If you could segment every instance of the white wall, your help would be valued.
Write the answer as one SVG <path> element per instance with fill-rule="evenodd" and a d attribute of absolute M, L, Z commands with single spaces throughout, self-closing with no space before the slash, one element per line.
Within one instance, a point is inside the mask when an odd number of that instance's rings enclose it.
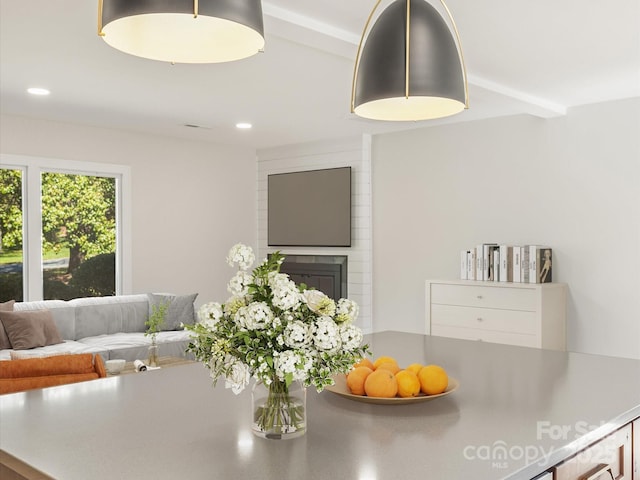
<path fill-rule="evenodd" d="M 133 288 L 131 293 L 164 292 L 183 294 L 199 292 L 198 304 L 213 300 L 222 301 L 227 299 L 226 283 L 234 272 L 225 262 L 227 251 L 234 243 L 242 242 L 256 247 L 255 177 L 255 151 L 140 134 L 11 116 L 2 116 L 0 123 L 0 153 L 53 158 L 69 160 L 127 165 L 131 167 L 133 204 L 132 215 Z"/>
<path fill-rule="evenodd" d="M 554 279 L 569 284 L 568 349 L 576 351 L 640 358 L 640 98 L 573 108 L 566 117 L 546 120 L 523 116 L 420 129 L 374 137 L 372 146 L 373 278 L 372 328 L 376 331 L 390 329 L 424 333 L 424 280 L 428 278 L 457 279 L 459 250 L 486 241 L 517 244 L 544 243 L 554 247 Z M 266 250 L 264 218 L 255 211 L 266 208 L 264 195 L 256 192 L 256 174 L 263 178 L 271 167 L 256 166 L 255 151 L 11 116 L 2 116 L 0 123 L 0 153 L 131 165 L 133 181 L 133 291 L 200 292 L 199 302 L 227 299 L 226 284 L 232 272 L 224 260 L 229 246 L 239 241 L 258 247 L 261 256 Z M 262 153 L 262 159 L 284 157 L 296 147 Z M 299 155 L 313 166 L 313 148 L 307 147 Z M 364 265 L 362 275 L 372 277 Z M 288 168 L 285 161 L 274 168 Z"/>
<path fill-rule="evenodd" d="M 568 283 L 568 350 L 640 358 L 640 98 L 572 108 L 566 117 L 546 120 L 525 116 L 487 120 L 376 136 L 373 140 L 372 181 L 373 201 L 374 291 L 374 330 L 392 329 L 424 333 L 424 279 L 458 279 L 459 251 L 483 242 L 522 244 L 548 244 L 554 248 L 554 280 Z"/>
<path fill-rule="evenodd" d="M 371 204 L 371 137 L 364 136 L 360 138 L 349 138 L 260 150 L 258 154 L 258 181 L 257 185 L 258 207 L 258 232 L 259 258 L 264 258 L 268 252 L 277 250 L 267 246 L 268 209 L 267 188 L 269 174 L 352 166 L 352 247 L 290 247 L 282 248 L 283 254 L 298 255 L 348 255 L 348 270 L 347 297 L 359 304 L 360 310 L 359 317 L 356 323 L 367 333 L 372 331 L 372 271 Z"/>

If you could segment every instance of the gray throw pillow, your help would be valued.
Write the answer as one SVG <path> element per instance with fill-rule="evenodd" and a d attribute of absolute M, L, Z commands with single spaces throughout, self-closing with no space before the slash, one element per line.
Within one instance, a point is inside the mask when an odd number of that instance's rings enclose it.
<path fill-rule="evenodd" d="M 148 294 L 149 302 L 149 315 L 152 315 L 154 309 L 164 303 L 168 303 L 168 307 L 166 313 L 164 322 L 160 327 L 160 331 L 166 331 L 179 330 L 181 323 L 188 324 L 193 324 L 195 320 L 195 314 L 194 303 L 198 294 L 183 295 L 181 296 L 176 295 L 160 294 Z"/>
<path fill-rule="evenodd" d="M 36 310 L 32 311 L 0 311 L 0 321 L 3 325 L 13 349 L 16 350 L 23 350 L 62 343 L 64 342 L 58 331 L 50 311 L 48 310 Z"/>
<path fill-rule="evenodd" d="M 11 344 L 4 328 L 0 321 L 0 349 L 11 349 Z M 0 304 L 0 311 L 13 311 L 15 300 L 11 300 Z"/>

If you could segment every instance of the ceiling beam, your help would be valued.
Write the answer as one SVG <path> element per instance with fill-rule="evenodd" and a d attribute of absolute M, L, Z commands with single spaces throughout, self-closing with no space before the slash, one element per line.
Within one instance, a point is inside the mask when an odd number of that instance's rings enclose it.
<path fill-rule="evenodd" d="M 270 34 L 289 41 L 311 47 L 353 61 L 355 57 L 360 39 L 360 36 L 348 31 L 286 9 L 263 2 L 263 10 L 265 25 L 265 34 Z"/>
<path fill-rule="evenodd" d="M 267 2 L 263 2 L 263 14 L 280 20 L 300 26 L 313 31 L 339 39 L 352 44 L 358 45 L 360 40 L 360 36 L 351 32 L 317 20 L 313 18 L 273 5 Z"/>
<path fill-rule="evenodd" d="M 522 104 L 526 113 L 543 118 L 552 118 L 567 115 L 567 106 L 559 104 L 543 98 L 516 89 L 470 74 L 468 80 L 470 84 L 483 89 L 488 90 L 516 101 Z"/>
<path fill-rule="evenodd" d="M 308 46 L 354 61 L 360 39 L 360 35 L 274 5 L 263 1 L 263 13 L 265 17 L 266 32 L 286 40 Z M 490 80 L 470 74 L 468 80 L 470 85 L 499 94 L 519 104 L 524 113 L 543 118 L 552 118 L 567 115 L 567 106 L 556 103 L 544 98 L 500 84 Z"/>

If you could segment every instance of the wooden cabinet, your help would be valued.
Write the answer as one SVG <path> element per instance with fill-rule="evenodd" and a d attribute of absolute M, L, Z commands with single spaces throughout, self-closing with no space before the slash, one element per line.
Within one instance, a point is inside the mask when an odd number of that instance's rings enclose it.
<path fill-rule="evenodd" d="M 554 468 L 554 480 L 633 480 L 632 463 L 632 427 L 630 423 L 567 460 Z"/>
<path fill-rule="evenodd" d="M 566 350 L 566 284 L 557 283 L 539 284 L 508 283 L 476 281 L 450 281 L 426 280 L 426 330 L 428 334 L 462 339 L 477 340 L 531 347 L 561 350 Z"/>

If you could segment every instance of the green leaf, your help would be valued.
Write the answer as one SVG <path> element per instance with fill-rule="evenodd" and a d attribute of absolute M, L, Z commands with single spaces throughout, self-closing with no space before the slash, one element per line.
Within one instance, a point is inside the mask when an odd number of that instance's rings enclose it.
<path fill-rule="evenodd" d="M 290 386 L 293 381 L 293 373 L 290 372 L 285 374 L 285 383 L 287 388 Z"/>

